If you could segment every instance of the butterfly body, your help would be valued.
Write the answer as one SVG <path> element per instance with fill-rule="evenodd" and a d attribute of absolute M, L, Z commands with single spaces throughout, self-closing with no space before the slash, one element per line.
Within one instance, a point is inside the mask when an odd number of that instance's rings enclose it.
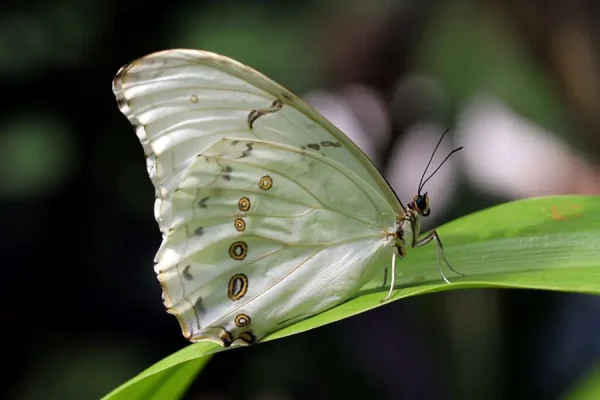
<path fill-rule="evenodd" d="M 360 149 L 328 121 L 286 89 L 246 66 L 214 53 L 191 50 L 170 50 L 149 55 L 124 66 L 113 80 L 113 89 L 120 108 L 134 126 L 147 158 L 147 169 L 155 188 L 155 216 L 164 238 L 155 258 L 155 271 L 163 289 L 163 300 L 168 312 L 177 317 L 185 337 L 192 341 L 210 340 L 226 346 L 250 345 L 275 330 L 328 309 L 348 299 L 378 273 L 384 273 L 394 254 L 405 255 L 407 247 L 416 247 L 424 201 L 428 204 L 428 197 L 417 198 L 405 209 L 391 188 Z"/>

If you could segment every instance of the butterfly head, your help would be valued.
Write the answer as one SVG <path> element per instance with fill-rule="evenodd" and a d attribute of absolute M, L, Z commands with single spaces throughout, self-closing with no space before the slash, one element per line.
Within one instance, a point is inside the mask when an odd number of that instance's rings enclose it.
<path fill-rule="evenodd" d="M 414 197 L 414 207 L 418 213 L 422 216 L 426 217 L 430 214 L 429 197 L 427 192 L 423 193 L 425 194 L 420 194 L 420 193 Z"/>
<path fill-rule="evenodd" d="M 453 154 L 463 148 L 462 146 L 451 151 L 446 157 L 440 164 L 434 172 L 430 174 L 426 180 L 425 177 L 426 173 L 433 159 L 435 153 L 441 142 L 448 131 L 447 129 L 442 135 L 437 144 L 432 154 L 420 180 L 417 193 L 418 193 L 414 198 L 412 204 L 411 202 L 410 208 L 417 211 L 420 216 L 427 217 L 430 213 L 430 209 L 428 193 L 421 194 L 422 189 L 429 179 L 431 179 L 434 175 L 449 158 Z"/>

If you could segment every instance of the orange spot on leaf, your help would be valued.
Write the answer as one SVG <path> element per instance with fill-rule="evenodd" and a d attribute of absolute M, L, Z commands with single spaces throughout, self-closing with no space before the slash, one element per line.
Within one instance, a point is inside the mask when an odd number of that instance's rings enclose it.
<path fill-rule="evenodd" d="M 552 218 L 557 221 L 563 221 L 569 219 L 573 217 L 580 217 L 581 215 L 582 205 L 578 204 L 569 204 L 568 206 L 564 205 L 559 207 L 555 206 L 551 206 L 550 209 Z"/>

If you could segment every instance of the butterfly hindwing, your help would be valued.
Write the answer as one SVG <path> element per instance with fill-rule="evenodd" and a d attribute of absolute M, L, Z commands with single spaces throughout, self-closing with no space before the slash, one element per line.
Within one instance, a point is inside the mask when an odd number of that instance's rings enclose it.
<path fill-rule="evenodd" d="M 163 202 L 172 218 L 164 221 L 167 235 L 156 257 L 158 263 L 155 268 L 164 290 L 165 305 L 179 320 L 185 335 L 193 340 L 207 338 L 225 344 L 231 343 L 241 332 L 251 332 L 255 339 L 299 315 L 308 316 L 334 305 L 357 289 L 375 272 L 383 268 L 381 260 L 389 260 L 392 249 L 391 242 L 383 238 L 382 230 L 395 221 L 384 216 L 393 215 L 391 207 L 376 190 L 371 188 L 344 166 L 317 153 L 269 142 L 231 139 L 222 139 L 209 146 L 189 164 L 170 201 Z"/>

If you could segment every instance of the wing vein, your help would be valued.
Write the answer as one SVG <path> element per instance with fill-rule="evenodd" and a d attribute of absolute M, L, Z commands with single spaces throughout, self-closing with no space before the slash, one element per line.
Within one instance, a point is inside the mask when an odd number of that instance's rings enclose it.
<path fill-rule="evenodd" d="M 261 169 L 272 172 L 284 177 L 290 181 L 296 184 L 308 194 L 325 209 L 329 210 L 353 220 L 359 221 L 370 225 L 377 226 L 381 226 L 381 221 L 377 221 L 377 223 L 373 223 L 372 221 L 360 219 L 355 216 L 350 215 L 331 208 L 327 206 L 314 196 L 314 194 L 301 184 L 291 179 L 290 177 L 283 175 L 279 172 L 261 165 L 254 164 L 249 162 L 243 162 L 227 159 L 229 161 L 233 161 L 234 163 L 248 165 L 252 166 L 258 169 Z M 375 210 L 378 217 L 379 218 L 380 213 L 372 199 L 363 188 L 356 184 L 355 180 L 343 171 L 335 166 L 330 164 L 327 164 L 342 174 L 363 192 Z M 293 150 L 301 151 L 316 160 L 321 162 L 323 161 L 317 159 L 307 151 L 297 149 Z"/>
<path fill-rule="evenodd" d="M 157 93 L 165 93 L 169 92 L 182 91 L 182 89 L 196 90 L 200 93 L 201 92 L 217 91 L 218 92 L 228 92 L 238 94 L 244 94 L 254 96 L 271 101 L 271 102 L 276 98 L 273 96 L 268 96 L 264 94 L 240 89 L 232 89 L 223 87 L 197 86 L 185 86 L 181 87 L 162 89 L 160 91 L 152 92 L 147 92 L 133 96 L 124 96 L 127 100 L 140 99 L 153 96 Z M 125 90 L 129 90 L 141 86 L 146 85 L 150 86 L 155 85 L 157 80 L 160 82 L 167 82 L 179 80 L 182 77 L 167 77 L 160 79 L 155 79 L 141 80 L 134 82 L 129 82 L 124 85 Z"/>

